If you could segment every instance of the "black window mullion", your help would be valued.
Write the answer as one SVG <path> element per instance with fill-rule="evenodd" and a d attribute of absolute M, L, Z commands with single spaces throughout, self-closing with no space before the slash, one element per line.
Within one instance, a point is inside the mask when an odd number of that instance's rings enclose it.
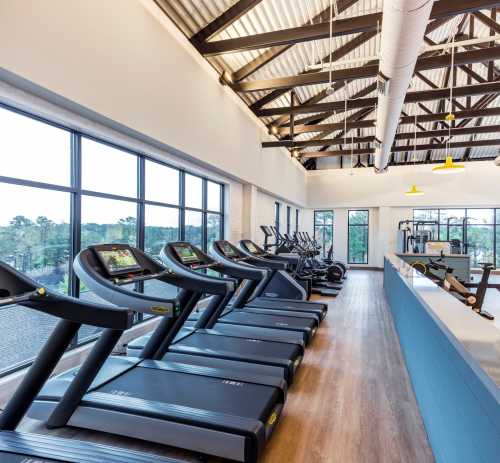
<path fill-rule="evenodd" d="M 184 241 L 185 239 L 185 172 L 180 170 L 179 185 L 179 240 Z"/>
<path fill-rule="evenodd" d="M 208 191 L 208 186 L 207 179 L 203 178 L 202 181 L 202 208 L 204 211 L 202 214 L 202 249 L 207 252 L 208 242 L 208 232 L 207 228 L 208 226 L 207 213 L 206 211 L 208 207 L 208 197 L 207 199 Z"/>
<path fill-rule="evenodd" d="M 219 235 L 221 239 L 225 239 L 225 186 L 221 185 L 220 206 L 221 215 L 220 226 L 220 235 Z"/>
<path fill-rule="evenodd" d="M 145 249 L 145 180 L 145 158 L 142 156 L 138 156 L 137 163 L 137 194 L 139 200 L 137 206 L 137 238 L 137 245 L 141 251 Z"/>
<path fill-rule="evenodd" d="M 70 229 L 69 284 L 69 294 L 74 297 L 79 297 L 79 281 L 73 269 L 73 262 L 81 247 L 81 138 L 80 134 L 73 132 L 71 136 L 71 161 L 70 165 L 71 175 L 71 187 L 75 189 L 75 192 L 71 194 L 70 217 Z"/>

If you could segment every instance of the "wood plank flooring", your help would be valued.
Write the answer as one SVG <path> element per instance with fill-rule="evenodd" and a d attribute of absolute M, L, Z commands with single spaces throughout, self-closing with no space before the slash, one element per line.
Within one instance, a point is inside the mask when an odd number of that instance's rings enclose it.
<path fill-rule="evenodd" d="M 425 463 L 434 461 L 406 370 L 388 307 L 383 294 L 381 272 L 369 271 L 351 271 L 340 296 L 330 302 L 329 313 L 308 350 L 295 383 L 291 388 L 282 418 L 260 461 L 264 463 L 383 463 Z M 188 461 L 198 461 L 194 454 L 144 442 L 76 429 L 57 430 L 58 435 L 142 450 L 157 454 L 180 457 Z M 50 432 L 31 420 L 26 420 L 23 428 L 35 432 Z"/>

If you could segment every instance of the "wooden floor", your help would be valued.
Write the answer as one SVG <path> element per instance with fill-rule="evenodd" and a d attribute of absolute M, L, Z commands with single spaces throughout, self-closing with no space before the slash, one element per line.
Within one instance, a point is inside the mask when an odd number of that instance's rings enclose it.
<path fill-rule="evenodd" d="M 350 463 L 395 462 L 399 463 L 430 462 L 434 461 L 409 380 L 382 287 L 382 273 L 371 271 L 351 271 L 340 296 L 330 303 L 329 313 L 308 350 L 295 383 L 290 390 L 282 418 L 260 461 L 264 463 Z M 58 430 L 58 435 L 143 450 L 163 455 L 182 457 L 186 461 L 197 461 L 194 455 L 165 447 L 118 437 L 75 429 Z M 25 429 L 36 432 L 49 432 L 29 419 L 24 425 Z"/>

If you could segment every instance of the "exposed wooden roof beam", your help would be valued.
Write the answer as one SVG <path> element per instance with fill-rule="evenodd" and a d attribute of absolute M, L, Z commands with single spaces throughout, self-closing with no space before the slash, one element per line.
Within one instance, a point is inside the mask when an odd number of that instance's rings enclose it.
<path fill-rule="evenodd" d="M 295 125 L 294 130 L 296 135 L 303 133 L 318 132 L 324 132 L 344 129 L 344 122 L 308 125 L 306 124 Z M 500 107 L 494 107 L 496 108 L 474 109 L 459 111 L 454 113 L 456 120 L 463 119 L 479 118 L 495 116 L 500 116 Z M 424 123 L 444 120 L 447 112 L 417 115 L 417 123 Z M 367 128 L 375 126 L 375 119 L 368 120 L 352 121 L 347 123 L 347 128 L 351 129 L 356 128 Z M 400 118 L 400 124 L 413 124 L 415 120 L 415 116 L 404 116 Z M 278 135 L 286 135 L 289 133 L 289 127 L 280 127 Z"/>
<path fill-rule="evenodd" d="M 424 139 L 436 137 L 446 137 L 450 135 L 453 137 L 457 136 L 486 133 L 500 133 L 500 125 L 488 125 L 477 127 L 468 127 L 432 130 L 419 132 L 401 133 L 396 134 L 395 140 L 410 140 L 415 138 L 420 139 Z M 327 146 L 351 143 L 351 138 L 341 138 L 337 137 L 332 139 L 324 139 L 295 141 L 289 140 L 262 142 L 262 148 L 288 147 L 289 148 L 320 146 L 324 145 Z M 375 141 L 375 136 L 366 136 L 364 137 L 357 137 L 353 139 L 352 143 L 371 143 Z"/>
<path fill-rule="evenodd" d="M 292 47 L 293 47 L 293 44 L 287 44 L 273 47 L 265 51 L 257 57 L 233 73 L 232 78 L 232 82 L 238 82 L 246 78 L 268 63 L 273 60 Z M 348 8 L 355 4 L 359 0 L 337 0 L 337 9 L 340 14 Z M 329 7 L 313 17 L 312 22 L 319 22 L 327 20 L 329 17 Z M 308 24 L 307 22 L 304 26 Z"/>
<path fill-rule="evenodd" d="M 342 46 L 337 49 L 330 55 L 323 58 L 322 62 L 335 62 L 363 44 L 375 36 L 378 33 L 375 31 L 360 34 L 355 37 Z M 257 101 L 251 105 L 251 109 L 258 109 L 278 98 L 288 91 L 292 87 L 286 87 L 284 88 L 276 89 Z M 300 75 L 316 73 L 313 71 L 303 71 Z"/>
<path fill-rule="evenodd" d="M 455 89 L 454 94 L 455 98 L 463 97 L 473 95 L 496 93 L 500 92 L 500 82 L 489 82 L 491 83 L 478 84 L 459 87 Z M 445 98 L 449 95 L 449 89 L 434 89 L 407 93 L 405 101 L 407 103 L 440 99 Z M 292 109 L 295 114 L 303 113 L 324 112 L 332 112 L 344 109 L 344 101 L 332 102 L 298 106 Z M 286 114 L 291 114 L 292 110 L 290 107 L 261 109 L 255 112 L 258 117 L 265 117 Z M 374 106 L 378 99 L 373 97 L 371 98 L 362 98 L 349 100 L 347 110 L 358 108 Z"/>
<path fill-rule="evenodd" d="M 257 5 L 263 1 L 261 0 L 239 0 L 218 17 L 211 22 L 191 37 L 190 41 L 198 48 L 202 44 L 209 39 L 224 30 Z"/>
<path fill-rule="evenodd" d="M 327 21 L 321 23 L 244 37 L 208 42 L 201 45 L 200 50 L 205 56 L 212 56 L 225 53 L 232 53 L 297 43 L 328 38 L 330 34 L 330 25 Z M 433 19 L 486 9 L 500 6 L 500 1 L 486 0 L 441 0 L 434 3 L 430 17 Z M 382 19 L 382 13 L 373 13 L 371 14 L 343 19 L 335 20 L 333 24 L 333 35 L 338 36 L 375 30 Z"/>
<path fill-rule="evenodd" d="M 437 150 L 449 148 L 451 149 L 473 147 L 500 146 L 500 139 L 493 139 L 489 140 L 479 140 L 459 142 L 453 142 L 448 145 L 444 143 L 438 144 L 430 144 L 416 145 L 416 151 Z M 301 158 L 311 158 L 350 155 L 351 154 L 356 155 L 373 154 L 375 150 L 372 148 L 363 148 L 361 149 L 347 150 L 325 151 L 304 152 L 300 154 Z M 408 150 L 408 146 L 393 146 L 391 150 L 393 152 L 404 152 Z"/>
<path fill-rule="evenodd" d="M 255 80 L 237 83 L 230 85 L 234 90 L 240 92 L 250 92 L 277 89 L 286 89 L 301 86 L 314 85 L 328 83 L 330 80 L 330 71 L 321 71 L 323 72 L 305 73 L 295 76 L 289 76 L 263 80 Z M 455 53 L 454 61 L 456 65 L 462 65 L 494 60 L 500 58 L 500 46 L 485 48 Z M 350 68 L 334 70 L 331 73 L 331 78 L 333 82 L 376 77 L 379 69 L 378 60 L 372 64 Z M 417 61 L 414 71 L 422 71 L 451 66 L 452 57 L 450 53 L 429 57 L 420 57 Z"/>

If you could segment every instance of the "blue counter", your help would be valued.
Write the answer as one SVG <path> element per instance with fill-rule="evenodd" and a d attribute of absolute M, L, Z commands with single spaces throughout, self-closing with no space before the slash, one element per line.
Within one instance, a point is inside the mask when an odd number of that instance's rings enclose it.
<path fill-rule="evenodd" d="M 500 357 L 498 340 L 500 336 L 496 328 L 464 306 L 448 293 L 414 271 L 393 254 L 384 259 L 384 286 L 409 374 L 433 452 L 438 463 L 474 463 L 478 462 L 491 463 L 500 462 L 500 392 L 495 374 L 500 365 L 496 363 Z"/>

